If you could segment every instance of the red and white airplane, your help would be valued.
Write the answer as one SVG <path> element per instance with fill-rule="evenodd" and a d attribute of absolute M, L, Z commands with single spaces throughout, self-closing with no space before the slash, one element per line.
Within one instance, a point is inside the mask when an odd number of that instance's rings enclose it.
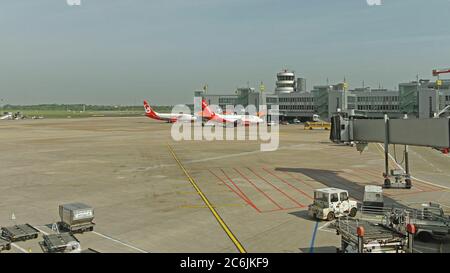
<path fill-rule="evenodd" d="M 197 117 L 189 114 L 185 114 L 179 113 L 181 114 L 169 113 L 158 113 L 153 110 L 148 103 L 144 99 L 144 103 L 145 115 L 150 118 L 153 119 L 165 121 L 172 123 L 179 121 L 184 122 L 193 122 L 197 120 Z"/>
<path fill-rule="evenodd" d="M 226 114 L 220 114 L 216 113 L 210 109 L 205 100 L 202 100 L 202 105 L 203 117 L 205 117 L 211 121 L 212 121 L 225 124 L 234 124 L 235 127 L 237 124 L 241 124 L 247 126 L 251 124 L 256 124 L 265 123 L 264 119 L 260 118 L 265 114 L 259 114 L 259 116 L 253 115 Z"/>

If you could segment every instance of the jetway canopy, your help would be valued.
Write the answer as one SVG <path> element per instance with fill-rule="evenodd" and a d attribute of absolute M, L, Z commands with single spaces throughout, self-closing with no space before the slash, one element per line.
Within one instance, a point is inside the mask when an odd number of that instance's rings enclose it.
<path fill-rule="evenodd" d="M 390 119 L 386 120 L 382 119 L 374 120 L 364 119 L 344 118 L 338 115 L 332 117 L 332 127 L 330 139 L 335 142 L 347 142 L 351 141 L 362 142 L 377 142 L 384 143 L 387 135 L 389 144 L 398 144 L 444 148 L 450 147 L 450 119 L 446 118 L 430 119 Z"/>

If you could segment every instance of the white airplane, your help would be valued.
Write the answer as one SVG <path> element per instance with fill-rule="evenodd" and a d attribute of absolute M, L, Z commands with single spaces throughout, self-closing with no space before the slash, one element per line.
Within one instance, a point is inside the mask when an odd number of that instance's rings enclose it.
<path fill-rule="evenodd" d="M 158 113 L 153 110 L 148 103 L 144 99 L 144 103 L 145 115 L 150 118 L 153 119 L 165 121 L 172 123 L 179 121 L 184 122 L 193 122 L 197 120 L 197 117 L 194 116 L 189 114 L 185 114 L 163 113 Z"/>
<path fill-rule="evenodd" d="M 202 100 L 202 109 L 205 118 L 206 116 L 209 120 L 225 124 L 225 125 L 230 124 L 234 124 L 235 127 L 239 124 L 241 124 L 247 126 L 251 124 L 258 124 L 266 122 L 260 116 L 264 116 L 260 114 L 259 116 L 254 115 L 250 115 L 228 114 L 219 114 L 212 111 L 207 104 L 205 100 Z"/>
<path fill-rule="evenodd" d="M 1 115 L 0 120 L 12 120 L 13 118 L 13 117 L 12 113 L 4 113 L 6 114 L 2 116 Z"/>

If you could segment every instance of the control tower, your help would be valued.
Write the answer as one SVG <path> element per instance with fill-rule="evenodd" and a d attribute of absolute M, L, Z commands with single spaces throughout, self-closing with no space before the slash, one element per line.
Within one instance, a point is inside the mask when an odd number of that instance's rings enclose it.
<path fill-rule="evenodd" d="M 276 94 L 282 94 L 295 92 L 296 88 L 296 84 L 295 75 L 293 71 L 290 71 L 286 69 L 276 74 L 277 75 L 277 79 L 275 91 Z"/>

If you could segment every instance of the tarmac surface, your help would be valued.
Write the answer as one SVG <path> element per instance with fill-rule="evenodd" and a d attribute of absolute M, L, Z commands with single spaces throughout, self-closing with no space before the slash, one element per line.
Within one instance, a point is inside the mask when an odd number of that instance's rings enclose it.
<path fill-rule="evenodd" d="M 335 252 L 341 240 L 328 226 L 328 222 L 319 222 L 316 230 L 316 222 L 307 216 L 307 206 L 312 202 L 313 188 L 335 187 L 349 190 L 351 198 L 361 201 L 365 185 L 381 185 L 384 160 L 381 145 L 371 143 L 368 150 L 361 154 L 353 147 L 333 144 L 328 140 L 329 132 L 320 130 L 304 130 L 302 125 L 285 125 L 280 127 L 280 145 L 278 150 L 271 152 L 260 152 L 260 141 L 173 141 L 171 137 L 171 125 L 142 117 L 130 118 L 106 118 L 0 121 L 0 226 L 28 223 L 38 228 L 43 234 L 54 233 L 50 226 L 59 220 L 58 205 L 63 203 L 82 202 L 95 207 L 95 231 L 76 235 L 83 249 L 90 248 L 100 252 L 239 252 L 233 237 L 247 252 Z M 412 206 L 431 201 L 440 203 L 450 213 L 450 157 L 430 148 L 410 147 L 411 172 L 414 178 L 412 189 L 384 189 L 386 200 L 391 203 Z M 428 243 L 416 242 L 416 252 L 450 252 L 450 239 Z M 38 243 L 43 240 L 40 238 L 14 244 L 9 252 L 42 252 Z M 402 161 L 402 147 L 396 146 L 396 155 L 391 147 L 392 158 Z M 217 214 L 212 213 L 204 197 Z"/>

